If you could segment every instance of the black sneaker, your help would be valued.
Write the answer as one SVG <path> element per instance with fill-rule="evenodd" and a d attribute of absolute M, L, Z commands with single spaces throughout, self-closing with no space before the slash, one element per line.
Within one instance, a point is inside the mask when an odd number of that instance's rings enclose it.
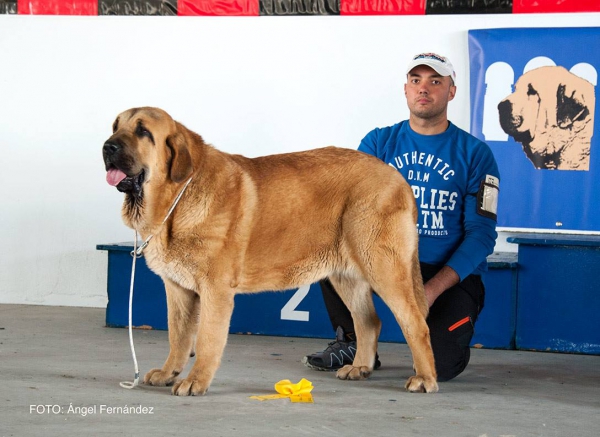
<path fill-rule="evenodd" d="M 324 371 L 334 371 L 340 369 L 345 365 L 353 363 L 356 352 L 356 341 L 348 341 L 348 340 L 342 327 L 338 327 L 336 331 L 336 339 L 328 344 L 328 346 L 324 351 L 303 357 L 302 361 L 304 365 L 315 370 Z M 377 353 L 376 357 L 374 369 L 379 369 L 381 365 Z"/>

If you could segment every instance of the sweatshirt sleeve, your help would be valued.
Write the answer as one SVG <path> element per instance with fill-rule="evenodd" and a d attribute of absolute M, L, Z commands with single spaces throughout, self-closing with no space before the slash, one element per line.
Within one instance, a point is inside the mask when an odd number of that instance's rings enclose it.
<path fill-rule="evenodd" d="M 497 237 L 496 226 L 496 214 L 497 198 L 499 190 L 499 173 L 496 162 L 491 151 L 487 145 L 483 144 L 477 149 L 470 172 L 468 191 L 464 204 L 463 223 L 465 234 L 461 243 L 446 264 L 454 270 L 459 276 L 461 281 L 478 268 L 493 251 Z"/>
<path fill-rule="evenodd" d="M 379 130 L 375 129 L 370 132 L 362 139 L 360 144 L 358 148 L 359 151 L 375 156 L 379 158 L 377 151 L 377 139 L 378 131 Z"/>

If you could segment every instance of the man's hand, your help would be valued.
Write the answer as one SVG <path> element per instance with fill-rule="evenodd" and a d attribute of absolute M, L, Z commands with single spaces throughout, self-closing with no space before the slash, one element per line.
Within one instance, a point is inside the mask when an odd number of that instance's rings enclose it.
<path fill-rule="evenodd" d="M 437 298 L 445 291 L 460 282 L 460 279 L 457 273 L 450 267 L 444 266 L 436 275 L 424 284 L 424 290 L 430 308 Z"/>

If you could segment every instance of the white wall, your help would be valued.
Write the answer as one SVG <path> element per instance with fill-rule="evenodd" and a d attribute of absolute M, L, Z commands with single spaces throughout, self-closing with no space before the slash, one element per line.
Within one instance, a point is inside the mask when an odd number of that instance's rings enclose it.
<path fill-rule="evenodd" d="M 450 106 L 450 118 L 460 127 L 469 130 L 467 30 L 471 28 L 593 26 L 600 25 L 600 14 L 350 17 L 93 17 L 0 16 L 0 197 L 3 206 L 0 215 L 0 302 L 101 307 L 106 304 L 106 252 L 95 251 L 96 244 L 133 240 L 132 232 L 121 223 L 119 211 L 122 195 L 106 184 L 100 146 L 110 134 L 112 121 L 118 112 L 136 105 L 160 106 L 222 150 L 251 156 L 335 145 L 354 148 L 371 128 L 395 123 L 408 115 L 402 91 L 405 65 L 412 54 L 430 49 L 450 56 L 458 72 L 458 96 Z"/>

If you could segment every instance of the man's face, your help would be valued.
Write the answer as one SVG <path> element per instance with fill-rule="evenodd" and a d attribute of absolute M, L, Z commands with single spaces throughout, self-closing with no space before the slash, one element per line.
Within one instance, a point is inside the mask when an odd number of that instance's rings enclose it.
<path fill-rule="evenodd" d="M 424 65 L 416 67 L 409 72 L 407 78 L 407 82 L 404 88 L 408 106 L 412 115 L 425 120 L 438 118 L 442 115 L 446 117 L 447 106 L 448 102 L 454 98 L 457 87 L 453 85 L 452 79 L 448 76 L 441 76 L 433 69 Z"/>

